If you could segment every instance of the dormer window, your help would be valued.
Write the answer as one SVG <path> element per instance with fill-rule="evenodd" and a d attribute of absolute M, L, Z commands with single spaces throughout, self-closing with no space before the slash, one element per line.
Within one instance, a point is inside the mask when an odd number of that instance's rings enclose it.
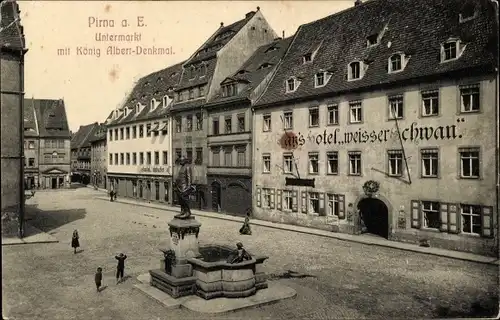
<path fill-rule="evenodd" d="M 222 93 L 223 97 L 228 97 L 233 96 L 237 94 L 237 85 L 233 83 L 234 84 L 230 84 L 222 86 Z"/>
<path fill-rule="evenodd" d="M 269 63 L 264 63 L 258 67 L 258 70 L 271 67 L 273 65 Z"/>
<path fill-rule="evenodd" d="M 456 39 L 449 39 L 448 41 L 444 42 L 441 46 L 441 62 L 445 62 L 455 60 L 459 58 L 463 52 L 466 46 L 461 44 L 460 40 Z"/>
<path fill-rule="evenodd" d="M 128 113 L 128 108 L 124 108 L 124 117 L 126 117 Z"/>
<path fill-rule="evenodd" d="M 189 79 L 191 80 L 195 78 L 195 69 L 194 67 L 190 67 L 188 71 L 189 73 Z"/>
<path fill-rule="evenodd" d="M 137 114 L 140 113 L 140 109 L 141 107 L 140 103 L 137 103 L 136 106 L 136 112 Z"/>
<path fill-rule="evenodd" d="M 278 48 L 274 46 L 273 46 L 269 48 L 264 52 L 266 53 L 277 50 Z"/>
<path fill-rule="evenodd" d="M 316 74 L 315 73 L 314 84 L 315 88 L 317 88 L 325 86 L 329 80 L 331 76 L 332 75 L 324 71 L 321 71 Z"/>
<path fill-rule="evenodd" d="M 364 74 L 364 63 L 360 61 L 353 61 L 355 62 L 351 62 L 348 67 L 348 79 L 349 81 L 353 80 L 357 80 L 362 78 Z"/>
<path fill-rule="evenodd" d="M 194 91 L 193 89 L 189 89 L 188 94 L 188 99 L 194 99 Z"/>
<path fill-rule="evenodd" d="M 366 38 L 367 40 L 367 47 L 369 47 L 377 45 L 379 40 L 378 38 L 378 34 L 372 34 Z"/>
<path fill-rule="evenodd" d="M 201 86 L 199 88 L 199 97 L 203 97 L 205 94 L 205 85 Z"/>
<path fill-rule="evenodd" d="M 464 4 L 459 15 L 459 23 L 463 23 L 472 20 L 477 17 L 478 12 L 475 7 L 474 3 L 469 2 L 469 3 Z"/>
<path fill-rule="evenodd" d="M 300 81 L 299 81 L 294 77 L 292 77 L 287 80 L 286 81 L 286 92 L 289 93 L 296 91 L 299 85 L 300 85 Z"/>
<path fill-rule="evenodd" d="M 207 67 L 206 64 L 201 64 L 200 69 L 200 77 L 201 77 L 205 76 L 207 71 Z"/>
<path fill-rule="evenodd" d="M 236 74 L 243 74 L 248 73 L 248 71 L 243 69 L 237 72 L 239 73 Z"/>
<path fill-rule="evenodd" d="M 307 63 L 312 61 L 312 53 L 307 53 L 309 54 L 305 54 L 303 57 L 303 63 Z"/>
<path fill-rule="evenodd" d="M 163 98 L 163 106 L 166 107 L 168 103 L 168 97 L 166 94 Z"/>
<path fill-rule="evenodd" d="M 157 101 L 153 98 L 150 103 L 150 108 L 151 110 L 155 109 L 156 102 Z"/>
<path fill-rule="evenodd" d="M 177 74 L 177 72 L 173 72 L 170 76 L 172 78 L 176 76 Z"/>
<path fill-rule="evenodd" d="M 389 59 L 388 60 L 388 72 L 391 73 L 395 73 L 404 70 L 405 67 L 408 62 L 408 58 L 405 54 L 401 53 L 396 53 L 392 55 L 391 55 Z"/>

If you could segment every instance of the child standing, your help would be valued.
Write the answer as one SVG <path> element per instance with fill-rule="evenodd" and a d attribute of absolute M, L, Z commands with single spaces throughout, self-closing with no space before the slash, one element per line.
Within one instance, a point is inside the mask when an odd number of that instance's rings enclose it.
<path fill-rule="evenodd" d="M 100 292 L 100 288 L 102 284 L 102 276 L 103 278 L 102 272 L 102 268 L 100 267 L 98 267 L 95 276 L 95 282 L 97 290 L 97 292 Z"/>
<path fill-rule="evenodd" d="M 77 248 L 80 246 L 79 241 L 79 235 L 77 230 L 75 229 L 73 233 L 72 239 L 72 243 L 71 244 L 74 249 L 74 254 L 78 253 L 77 252 Z"/>
<path fill-rule="evenodd" d="M 116 277 L 117 284 L 123 279 L 124 273 L 124 266 L 125 268 L 124 262 L 127 257 L 127 256 L 122 253 L 118 254 L 120 255 L 115 256 L 115 260 L 116 258 L 118 261 Z"/>

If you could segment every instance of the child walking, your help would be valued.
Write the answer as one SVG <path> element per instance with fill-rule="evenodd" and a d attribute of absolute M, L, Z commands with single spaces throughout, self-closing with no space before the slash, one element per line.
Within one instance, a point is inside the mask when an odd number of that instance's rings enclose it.
<path fill-rule="evenodd" d="M 120 255 L 115 256 L 115 259 L 118 260 L 117 270 L 116 275 L 116 281 L 117 285 L 121 280 L 122 282 L 124 274 L 124 269 L 125 265 L 124 263 L 127 256 L 122 253 L 118 254 Z"/>
<path fill-rule="evenodd" d="M 80 247 L 79 240 L 79 235 L 77 230 L 75 229 L 73 233 L 72 239 L 72 243 L 71 244 L 74 249 L 74 254 L 78 253 L 77 252 L 77 248 Z"/>
<path fill-rule="evenodd" d="M 102 268 L 100 267 L 98 267 L 95 276 L 95 282 L 97 290 L 97 292 L 100 292 L 100 290 L 102 283 L 102 276 L 103 278 L 102 272 Z"/>

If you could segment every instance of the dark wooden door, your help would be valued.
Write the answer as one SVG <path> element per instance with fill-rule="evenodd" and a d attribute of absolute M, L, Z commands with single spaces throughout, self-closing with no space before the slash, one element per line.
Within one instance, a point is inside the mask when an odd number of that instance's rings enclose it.
<path fill-rule="evenodd" d="M 212 182 L 212 188 L 211 192 L 212 196 L 212 211 L 217 212 L 219 211 L 219 209 L 221 202 L 221 187 L 219 183 L 218 182 L 214 182 L 213 184 Z"/>

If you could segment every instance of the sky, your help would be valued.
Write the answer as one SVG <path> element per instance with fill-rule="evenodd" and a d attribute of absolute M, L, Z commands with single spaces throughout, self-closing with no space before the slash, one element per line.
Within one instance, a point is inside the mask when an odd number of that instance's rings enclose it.
<path fill-rule="evenodd" d="M 295 33 L 299 26 L 353 6 L 355 1 L 129 1 L 19 1 L 21 20 L 24 29 L 28 51 L 25 60 L 25 98 L 48 99 L 64 99 L 70 128 L 74 133 L 82 125 L 104 121 L 112 110 L 120 106 L 133 87 L 135 81 L 148 74 L 187 59 L 219 28 L 221 22 L 227 25 L 243 18 L 247 12 L 256 10 L 257 6 L 278 35 L 287 37 Z M 106 50 L 111 45 L 133 49 L 137 46 L 171 48 L 171 55 L 107 55 Z M 96 33 L 121 34 L 135 34 L 136 39 L 140 34 L 140 42 L 109 42 L 95 41 Z M 96 49 L 100 49 L 100 57 L 96 56 Z M 126 23 L 128 27 L 122 27 L 122 23 Z"/>

